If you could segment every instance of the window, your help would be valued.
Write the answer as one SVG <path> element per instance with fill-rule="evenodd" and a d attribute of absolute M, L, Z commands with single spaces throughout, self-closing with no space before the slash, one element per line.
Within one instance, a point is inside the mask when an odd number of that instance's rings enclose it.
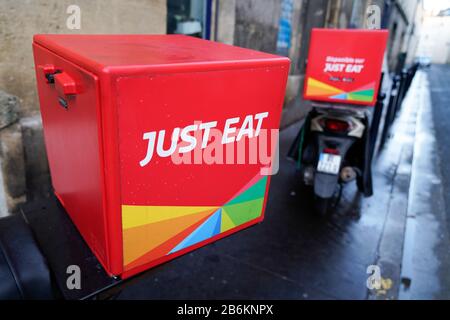
<path fill-rule="evenodd" d="M 183 34 L 208 39 L 210 38 L 211 4 L 212 0 L 167 0 L 167 34 Z"/>

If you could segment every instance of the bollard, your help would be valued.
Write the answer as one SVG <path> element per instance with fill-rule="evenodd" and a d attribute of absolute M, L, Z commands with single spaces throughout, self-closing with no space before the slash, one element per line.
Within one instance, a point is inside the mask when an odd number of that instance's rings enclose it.
<path fill-rule="evenodd" d="M 370 130 L 370 140 L 371 138 L 370 145 L 370 157 L 372 160 L 373 156 L 375 147 L 378 135 L 379 128 L 382 115 L 384 102 L 386 96 L 387 95 L 382 92 L 381 91 L 381 84 L 378 91 L 378 93 L 376 103 L 375 105 L 373 117 Z M 383 82 L 384 74 L 382 72 L 380 80 L 380 84 L 384 83 Z"/>
<path fill-rule="evenodd" d="M 390 127 L 394 118 L 395 106 L 398 94 L 399 78 L 399 76 L 395 76 L 393 79 L 391 89 L 389 100 L 388 107 L 385 117 L 383 126 L 383 130 L 381 138 L 380 147 L 378 148 L 382 149 L 387 138 Z"/>

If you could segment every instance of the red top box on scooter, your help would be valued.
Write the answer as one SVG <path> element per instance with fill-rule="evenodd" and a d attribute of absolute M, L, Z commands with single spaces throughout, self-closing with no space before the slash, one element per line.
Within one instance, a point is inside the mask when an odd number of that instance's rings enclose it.
<path fill-rule="evenodd" d="M 54 191 L 83 237 L 108 273 L 125 278 L 261 221 L 268 190 L 272 151 L 275 145 L 272 134 L 278 130 L 289 65 L 287 58 L 180 35 L 35 35 L 33 45 L 37 82 L 46 146 Z"/>
<path fill-rule="evenodd" d="M 339 103 L 363 105 L 375 105 L 381 73 L 384 53 L 388 37 L 388 31 L 384 30 L 330 29 L 312 29 L 305 79 L 304 92 L 304 99 Z"/>

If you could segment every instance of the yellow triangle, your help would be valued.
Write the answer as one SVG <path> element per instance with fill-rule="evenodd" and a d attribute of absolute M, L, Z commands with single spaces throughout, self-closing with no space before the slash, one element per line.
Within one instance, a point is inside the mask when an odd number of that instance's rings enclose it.
<path fill-rule="evenodd" d="M 309 77 L 307 81 L 307 95 L 330 95 L 342 93 L 343 91 L 337 88 L 327 84 L 319 81 L 313 78 Z"/>
<path fill-rule="evenodd" d="M 154 249 L 178 234 L 182 233 L 186 229 L 193 225 L 202 219 L 210 215 L 215 210 L 208 210 L 208 211 L 191 214 L 168 220 L 160 221 L 156 223 L 151 223 L 132 228 L 125 229 L 123 232 L 123 243 L 124 265 L 128 264 L 141 256 Z"/>
<path fill-rule="evenodd" d="M 221 228 L 220 232 L 224 232 L 231 229 L 235 226 L 231 219 L 225 211 L 225 210 L 223 207 L 221 213 L 222 217 L 221 224 Z"/>
<path fill-rule="evenodd" d="M 122 205 L 122 225 L 123 229 L 127 229 L 148 224 L 166 220 L 209 210 L 213 210 L 219 207 L 207 206 L 144 206 L 126 205 Z"/>

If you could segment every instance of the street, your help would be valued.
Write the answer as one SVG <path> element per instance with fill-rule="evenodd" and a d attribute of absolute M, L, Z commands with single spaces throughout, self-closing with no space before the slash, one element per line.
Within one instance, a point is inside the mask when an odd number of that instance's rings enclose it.
<path fill-rule="evenodd" d="M 353 183 L 345 186 L 341 201 L 333 214 L 324 218 L 317 217 L 312 210 L 312 199 L 307 198 L 302 190 L 295 164 L 285 156 L 301 124 L 297 123 L 282 131 L 280 139 L 280 171 L 272 179 L 265 219 L 262 223 L 158 267 L 133 281 L 119 294 L 118 299 L 343 299 L 450 298 L 449 255 L 448 222 L 450 218 L 450 170 L 445 159 L 450 158 L 450 147 L 446 142 L 450 130 L 446 123 L 450 117 L 450 111 L 447 106 L 450 83 L 450 68 L 446 66 L 432 66 L 430 70 L 418 72 L 406 97 L 400 113 L 391 131 L 391 136 L 384 149 L 375 156 L 373 167 L 374 183 L 374 195 L 368 199 L 358 194 Z M 367 267 L 373 265 L 381 267 L 381 288 L 369 290 L 366 284 L 368 278 Z"/>

